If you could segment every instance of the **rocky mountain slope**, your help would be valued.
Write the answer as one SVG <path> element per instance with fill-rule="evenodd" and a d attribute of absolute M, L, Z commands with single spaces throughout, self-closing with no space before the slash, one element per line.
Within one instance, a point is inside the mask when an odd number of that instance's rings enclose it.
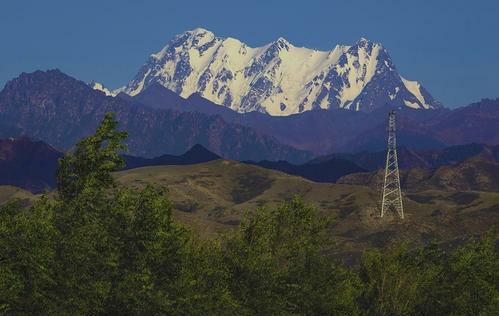
<path fill-rule="evenodd" d="M 234 123 L 225 121 L 219 116 L 195 112 L 181 112 L 164 109 L 153 109 L 135 104 L 119 97 L 113 98 L 91 88 L 86 84 L 64 74 L 57 70 L 39 71 L 29 74 L 22 74 L 17 78 L 8 82 L 0 94 L 0 137 L 10 137 L 23 135 L 42 140 L 57 148 L 68 149 L 78 140 L 93 133 L 106 112 L 115 112 L 120 123 L 120 127 L 129 133 L 128 143 L 130 154 L 145 157 L 155 157 L 165 153 L 178 154 L 182 153 L 196 144 L 200 144 L 219 155 L 233 159 L 250 159 L 254 160 L 269 159 L 281 159 L 297 161 L 309 158 L 310 154 L 280 143 L 274 138 L 251 128 Z"/>
<path fill-rule="evenodd" d="M 336 152 L 380 151 L 386 148 L 386 135 L 387 113 L 391 106 L 379 108 L 368 113 L 337 109 L 308 111 L 298 114 L 286 116 L 271 116 L 258 112 L 238 113 L 227 108 L 219 106 L 196 93 L 185 99 L 180 97 L 172 91 L 156 83 L 131 98 L 138 104 L 153 108 L 164 108 L 184 112 L 199 112 L 210 115 L 218 115 L 226 121 L 250 127 L 263 133 L 274 137 L 280 142 L 302 150 L 311 151 L 317 156 Z M 494 131 L 499 129 L 499 99 L 495 100 L 484 99 L 479 102 L 453 110 L 443 108 L 430 111 L 422 111 L 397 107 L 398 145 L 413 149 L 436 149 L 456 145 L 472 143 L 499 144 L 499 134 Z M 124 97 L 123 92 L 119 97 Z"/>
<path fill-rule="evenodd" d="M 433 109 L 442 106 L 418 82 L 405 79 L 400 76 L 386 49 L 382 45 L 363 38 L 352 45 L 338 45 L 329 51 L 323 51 L 295 46 L 282 38 L 260 47 L 253 48 L 235 38 L 222 38 L 205 29 L 200 28 L 177 35 L 158 53 L 152 54 L 133 79 L 124 87 L 112 92 L 97 83 L 92 86 L 109 94 L 123 92 L 133 96 L 138 94 L 153 84 L 160 84 L 186 98 L 195 93 L 199 93 L 208 100 L 242 113 L 256 111 L 278 116 L 294 114 L 315 109 L 335 109 L 340 108 L 368 112 L 386 105 L 404 106 L 415 109 Z"/>
<path fill-rule="evenodd" d="M 169 109 L 182 112 L 198 112 L 210 115 L 218 115 L 226 121 L 250 127 L 263 133 L 275 137 L 281 142 L 297 148 L 319 154 L 341 151 L 356 151 L 360 149 L 370 150 L 383 149 L 386 145 L 386 133 L 385 128 L 388 108 L 380 108 L 369 113 L 357 112 L 341 109 L 307 111 L 299 114 L 284 116 L 270 116 L 259 112 L 239 113 L 218 105 L 204 98 L 198 93 L 192 95 L 185 99 L 156 82 L 131 99 L 126 95 L 127 100 L 131 100 L 138 105 L 154 108 Z M 407 108 L 398 110 L 400 118 L 402 131 L 399 136 L 399 143 L 414 148 L 433 148 L 444 147 L 445 143 L 437 140 L 423 128 L 419 130 L 414 126 L 414 122 L 427 121 L 449 110 L 443 109 L 428 111 L 420 111 Z M 125 94 L 121 93 L 117 97 L 124 98 Z"/>

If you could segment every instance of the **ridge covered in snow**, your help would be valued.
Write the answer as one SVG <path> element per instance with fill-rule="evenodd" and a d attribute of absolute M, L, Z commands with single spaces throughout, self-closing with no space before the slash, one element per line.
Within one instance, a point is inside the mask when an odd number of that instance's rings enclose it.
<path fill-rule="evenodd" d="M 93 81 L 88 84 L 88 85 L 95 90 L 101 91 L 102 92 L 107 96 L 114 96 L 118 93 L 114 93 L 116 92 L 110 90 L 100 83 L 98 82 Z"/>
<path fill-rule="evenodd" d="M 198 28 L 176 36 L 159 52 L 152 54 L 133 79 L 126 86 L 111 92 L 100 85 L 93 86 L 107 94 L 123 92 L 133 96 L 139 93 L 152 84 L 158 83 L 186 98 L 194 93 L 198 93 L 208 100 L 240 112 L 260 111 L 272 115 L 288 115 L 319 108 L 325 109 L 342 108 L 367 112 L 384 105 L 406 106 L 416 109 L 428 109 L 437 108 L 441 106 L 418 82 L 406 80 L 399 75 L 386 50 L 382 45 L 363 38 L 350 46 L 338 45 L 329 51 L 323 51 L 295 46 L 282 38 L 261 47 L 251 47 L 236 39 L 218 37 L 208 30 Z"/>

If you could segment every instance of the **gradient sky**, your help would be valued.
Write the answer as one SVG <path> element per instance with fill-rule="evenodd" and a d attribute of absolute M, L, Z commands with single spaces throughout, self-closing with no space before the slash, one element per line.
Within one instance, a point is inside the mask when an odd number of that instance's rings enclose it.
<path fill-rule="evenodd" d="M 363 37 L 381 43 L 386 47 L 401 75 L 409 79 L 420 81 L 434 97 L 449 107 L 461 106 L 488 97 L 499 97 L 499 1 L 493 0 L 414 0 L 318 1 L 314 0 L 262 1 L 219 1 L 99 0 L 1 0 L 0 8 L 0 87 L 20 73 L 42 69 L 57 68 L 83 81 L 98 81 L 111 88 L 123 85 L 132 78 L 150 54 L 159 50 L 176 34 L 198 27 L 209 29 L 219 36 L 237 38 L 251 46 L 260 46 L 281 36 L 295 45 L 328 50 L 339 44 L 351 44 Z"/>

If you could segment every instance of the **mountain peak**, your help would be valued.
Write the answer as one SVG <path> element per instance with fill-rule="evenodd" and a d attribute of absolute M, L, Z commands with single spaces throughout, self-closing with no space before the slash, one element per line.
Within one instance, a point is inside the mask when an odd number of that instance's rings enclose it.
<path fill-rule="evenodd" d="M 95 90 L 103 92 L 106 96 L 114 96 L 117 94 L 100 83 L 95 81 L 91 81 L 88 85 Z"/>
<path fill-rule="evenodd" d="M 0 180 L 0 184 L 5 185 L 5 184 L 17 186 L 38 193 L 42 192 L 46 189 L 55 185 L 55 179 L 54 175 L 57 167 L 57 161 L 62 155 L 60 152 L 48 144 L 38 140 L 33 140 L 26 137 L 14 138 L 0 139 L 0 173 L 2 176 Z"/>
<path fill-rule="evenodd" d="M 196 144 L 193 146 L 181 156 L 190 158 L 192 160 L 197 159 L 195 160 L 200 160 L 207 161 L 219 159 L 221 157 L 199 144 Z"/>
<path fill-rule="evenodd" d="M 284 49 L 289 50 L 289 47 L 294 45 L 291 44 L 291 43 L 284 38 L 283 37 L 279 37 L 278 39 L 273 42 L 272 41 L 272 46 L 275 46 L 279 48 L 280 49 Z"/>
<path fill-rule="evenodd" d="M 278 39 L 273 42 L 278 43 L 290 44 L 290 42 L 286 39 L 283 37 L 279 37 Z"/>
<path fill-rule="evenodd" d="M 382 49 L 382 45 L 381 44 L 368 39 L 364 37 L 361 37 L 354 45 L 360 48 L 363 48 L 367 50 L 371 50 L 375 47 L 378 46 Z"/>
<path fill-rule="evenodd" d="M 47 70 L 37 70 L 33 72 L 29 73 L 23 72 L 17 77 L 12 79 L 7 82 L 4 88 L 1 92 L 4 92 L 10 90 L 15 90 L 23 87 L 44 86 L 48 86 L 50 82 L 65 82 L 69 83 L 74 84 L 74 79 L 62 72 L 58 69 L 49 69 Z M 79 84 L 83 82 L 78 82 Z"/>
<path fill-rule="evenodd" d="M 151 55 L 152 58 L 156 60 L 162 60 L 166 56 L 174 55 L 179 52 L 187 50 L 193 48 L 200 49 L 204 45 L 211 42 L 217 38 L 214 33 L 201 27 L 189 30 L 175 36 L 163 49 L 156 53 Z"/>
<path fill-rule="evenodd" d="M 186 32 L 183 34 L 190 34 L 191 36 L 202 37 L 208 36 L 209 37 L 215 37 L 214 33 L 206 29 L 199 27 L 194 29 Z"/>
<path fill-rule="evenodd" d="M 214 33 L 202 28 L 198 28 L 180 34 L 144 65 L 136 76 L 123 90 L 132 96 L 139 93 L 153 83 L 159 83 L 186 99 L 195 92 L 212 102 L 240 112 L 258 111 L 277 116 L 291 115 L 314 109 L 327 109 L 342 108 L 351 110 L 368 112 L 388 104 L 393 106 L 402 104 L 411 108 L 426 109 L 437 107 L 437 103 L 422 86 L 404 81 L 398 73 L 388 54 L 381 44 L 373 42 L 363 37 L 351 46 L 336 46 L 332 51 L 322 51 L 301 47 L 295 47 L 283 37 L 261 47 L 251 47 L 236 39 L 215 37 Z"/>

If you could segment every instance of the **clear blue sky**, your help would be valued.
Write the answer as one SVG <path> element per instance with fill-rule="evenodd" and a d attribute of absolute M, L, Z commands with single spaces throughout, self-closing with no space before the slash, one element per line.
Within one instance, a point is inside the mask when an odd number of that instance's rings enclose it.
<path fill-rule="evenodd" d="M 84 81 L 96 80 L 114 89 L 128 82 L 150 54 L 159 50 L 176 34 L 198 27 L 209 29 L 219 36 L 235 37 L 253 46 L 261 45 L 282 36 L 295 45 L 327 50 L 338 44 L 352 44 L 362 36 L 380 42 L 387 48 L 399 71 L 406 78 L 420 81 L 434 96 L 448 107 L 464 105 L 485 97 L 499 97 L 499 1 L 491 0 L 414 0 L 318 1 L 314 0 L 262 1 L 231 1 L 111 0 L 1 0 L 0 8 L 0 86 L 20 73 L 42 69 L 57 68 Z"/>

